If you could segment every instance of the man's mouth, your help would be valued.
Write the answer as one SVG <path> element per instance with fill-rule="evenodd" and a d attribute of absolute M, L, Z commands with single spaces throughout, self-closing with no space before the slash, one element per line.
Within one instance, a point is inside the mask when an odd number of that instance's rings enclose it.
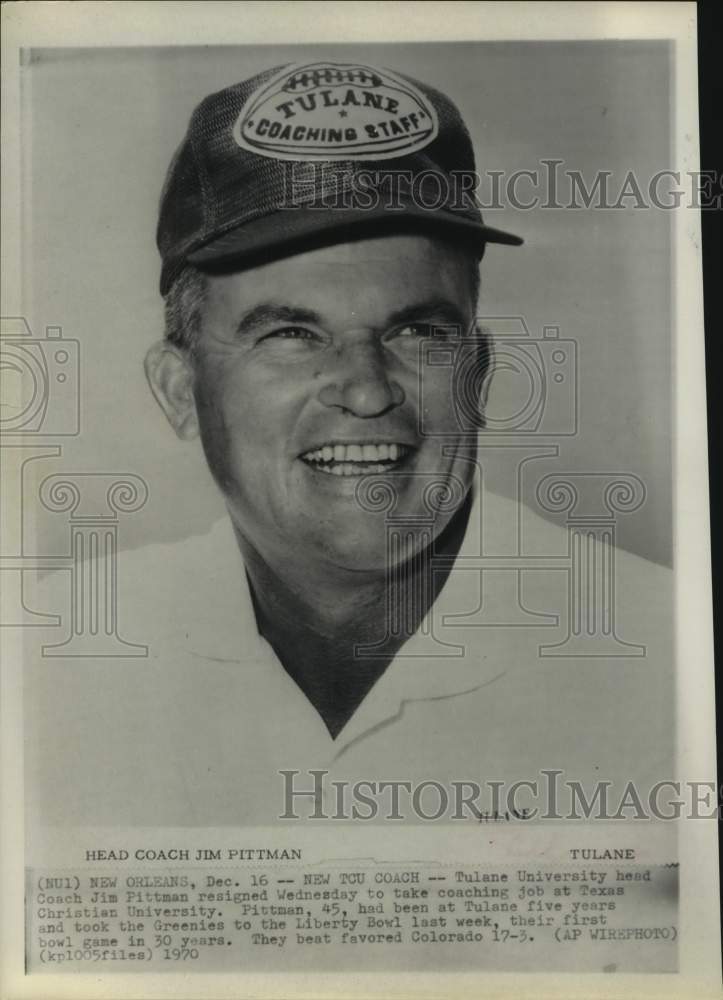
<path fill-rule="evenodd" d="M 330 443 L 302 454 L 300 458 L 314 469 L 331 475 L 342 476 L 361 476 L 387 472 L 399 466 L 412 451 L 410 446 L 399 443 L 371 443 L 348 444 Z"/>

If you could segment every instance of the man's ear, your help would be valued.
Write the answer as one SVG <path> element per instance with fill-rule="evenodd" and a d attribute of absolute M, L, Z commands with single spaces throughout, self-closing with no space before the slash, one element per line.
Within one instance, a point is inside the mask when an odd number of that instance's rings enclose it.
<path fill-rule="evenodd" d="M 194 375 L 192 365 L 184 351 L 164 340 L 155 343 L 148 352 L 145 359 L 145 373 L 154 396 L 180 440 L 189 440 L 197 436 L 199 429 L 193 390 Z"/>
<path fill-rule="evenodd" d="M 479 413 L 479 429 L 486 427 L 486 411 L 491 383 L 494 372 L 494 346 L 491 330 L 479 324 L 478 320 L 475 320 L 473 336 L 478 340 L 480 372 L 481 377 L 480 381 L 478 409 Z"/>

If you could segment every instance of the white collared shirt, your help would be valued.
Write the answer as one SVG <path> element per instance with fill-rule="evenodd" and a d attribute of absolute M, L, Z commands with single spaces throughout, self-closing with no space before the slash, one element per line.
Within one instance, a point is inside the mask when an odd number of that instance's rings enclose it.
<path fill-rule="evenodd" d="M 534 780 L 542 769 L 564 768 L 571 779 L 652 782 L 671 777 L 673 757 L 672 573 L 628 553 L 616 551 L 616 632 L 623 640 L 646 646 L 644 657 L 540 656 L 540 647 L 562 642 L 569 628 L 569 573 L 559 561 L 550 566 L 539 556 L 531 569 L 479 570 L 481 513 L 488 534 L 519 510 L 512 501 L 486 494 L 475 503 L 456 564 L 419 630 L 403 647 L 335 740 L 257 629 L 244 567 L 229 519 L 217 522 L 209 534 L 121 554 L 119 615 L 122 638 L 149 646 L 148 657 L 34 658 L 26 681 L 28 807 L 41 825 L 269 825 L 288 808 L 286 771 L 295 770 L 294 788 L 312 789 L 312 770 L 324 771 L 324 812 L 330 816 L 337 806 L 332 781 L 476 782 Z M 569 547 L 566 532 L 525 510 L 526 535 L 538 553 L 564 557 Z M 37 610 L 63 611 L 61 598 L 55 576 L 53 607 L 47 587 Z M 300 812 L 314 807 L 309 795 L 293 800 Z"/>

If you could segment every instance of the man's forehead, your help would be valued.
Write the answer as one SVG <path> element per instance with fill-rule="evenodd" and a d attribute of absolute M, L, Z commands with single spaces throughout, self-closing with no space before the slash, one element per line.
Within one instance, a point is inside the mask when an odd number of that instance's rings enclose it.
<path fill-rule="evenodd" d="M 473 260 L 449 244 L 424 236 L 401 235 L 343 243 L 288 257 L 251 269 L 209 277 L 209 307 L 239 314 L 263 309 L 268 305 L 327 315 L 357 311 L 382 316 L 425 303 L 448 301 L 461 311 L 467 308 Z"/>
<path fill-rule="evenodd" d="M 443 279 L 467 269 L 471 258 L 459 248 L 444 240 L 421 234 L 397 233 L 340 242 L 311 248 L 261 263 L 255 267 L 248 267 L 223 274 L 222 279 L 230 276 L 239 288 L 246 286 L 250 288 L 281 282 L 306 287 L 311 279 L 314 284 L 309 290 L 324 288 L 327 283 L 342 279 L 353 285 L 366 286 L 372 281 L 381 291 L 403 275 L 411 280 L 428 280 L 438 272 Z"/>

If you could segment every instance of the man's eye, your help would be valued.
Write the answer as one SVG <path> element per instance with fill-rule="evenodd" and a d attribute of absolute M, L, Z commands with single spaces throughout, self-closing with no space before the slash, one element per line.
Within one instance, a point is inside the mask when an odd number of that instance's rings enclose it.
<path fill-rule="evenodd" d="M 273 339 L 296 340 L 312 340 L 317 339 L 316 335 L 311 331 L 305 328 L 299 327 L 284 327 L 265 335 L 261 340 Z"/>
<path fill-rule="evenodd" d="M 432 337 L 434 329 L 433 324 L 424 323 L 414 323 L 406 326 L 398 331 L 396 335 L 403 338 L 419 338 Z"/>

